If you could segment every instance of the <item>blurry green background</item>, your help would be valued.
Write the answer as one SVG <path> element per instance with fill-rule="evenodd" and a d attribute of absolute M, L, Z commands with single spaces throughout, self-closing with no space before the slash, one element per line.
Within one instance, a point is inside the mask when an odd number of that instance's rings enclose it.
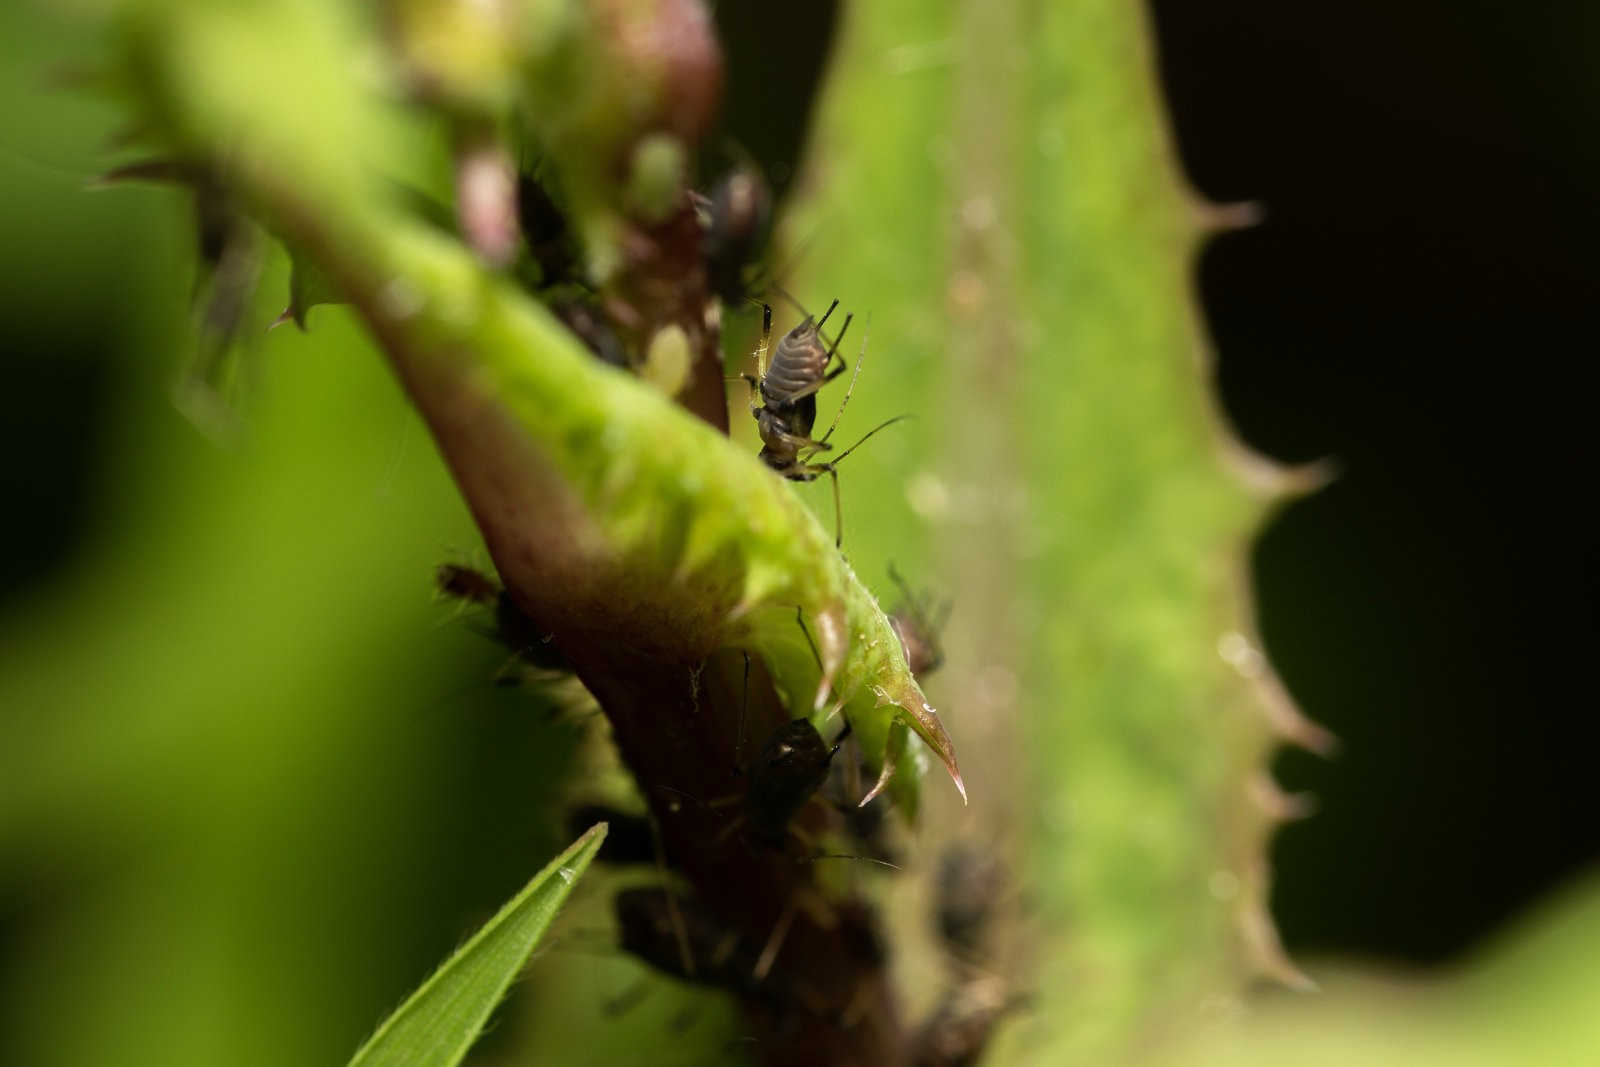
<path fill-rule="evenodd" d="M 580 727 L 490 683 L 505 656 L 432 599 L 432 567 L 445 560 L 484 563 L 472 525 L 426 435 L 380 360 L 342 312 L 317 312 L 312 335 L 263 329 L 286 292 L 285 262 L 272 258 L 251 329 L 240 433 L 225 445 L 201 435 L 169 399 L 191 350 L 192 223 L 182 197 L 146 186 L 86 193 L 120 115 L 84 94 L 43 89 L 57 68 L 94 59 L 93 42 L 25 4 L 0 11 L 4 109 L 0 147 L 7 498 L 0 656 L 0 1063 L 342 1063 L 373 1024 L 566 841 L 553 804 Z"/>
<path fill-rule="evenodd" d="M 0 8 L 0 288 L 6 517 L 0 540 L 0 1063 L 32 1064 L 337 1063 L 406 991 L 565 842 L 558 802 L 584 723 L 490 682 L 504 655 L 432 599 L 431 569 L 442 560 L 482 563 L 475 532 L 433 449 L 378 357 L 341 310 L 318 309 L 310 332 L 249 330 L 238 434 L 208 439 L 171 404 L 171 388 L 191 351 L 192 221 L 178 196 L 146 186 L 87 192 L 119 113 L 90 95 L 48 88 L 52 72 L 93 58 L 94 41 L 38 7 Z M 1570 52 L 1595 36 L 1576 3 L 1511 22 L 1422 4 L 1347 9 L 1338 26 L 1235 1 L 1197 13 L 1178 3 L 1153 5 L 1177 141 L 1193 182 L 1214 200 L 1263 199 L 1267 225 L 1211 242 L 1197 268 L 1223 404 L 1248 442 L 1287 461 L 1337 455 L 1342 480 L 1275 516 L 1254 549 L 1262 632 L 1292 691 L 1346 742 L 1336 762 L 1285 754 L 1282 780 L 1320 795 L 1322 812 L 1279 838 L 1276 910 L 1292 949 L 1448 966 L 1594 861 L 1600 826 L 1591 789 L 1595 700 L 1582 675 L 1595 638 L 1595 536 L 1576 512 L 1596 456 L 1568 352 L 1594 350 L 1595 141 L 1572 132 L 1600 101 Z M 762 16 L 722 11 L 730 57 L 728 128 L 782 185 L 798 171 L 812 84 L 831 33 L 830 8 Z M 573 981 L 540 1011 L 587 1029 L 589 1063 L 645 1033 L 690 1061 L 722 1041 L 712 1008 L 676 1020 L 677 1002 L 658 993 L 633 1013 L 605 1013 L 633 972 L 584 936 L 604 900 L 593 892 L 549 957 Z M 875 492 L 872 469 L 911 470 L 915 446 L 886 434 L 845 481 L 847 533 L 875 587 L 889 558 L 928 575 L 935 552 L 900 495 Z M 870 369 L 850 422 L 864 426 L 936 389 L 938 337 L 880 310 L 875 330 L 916 340 L 919 357 Z M 876 212 L 918 210 L 902 189 L 864 189 L 855 207 L 807 216 L 820 237 L 803 274 L 822 279 Z M 939 66 L 957 44 L 911 19 L 888 66 Z M 269 258 L 256 326 L 280 310 L 287 265 Z M 484 1047 L 486 1059 L 514 1046 L 531 1022 L 513 1014 Z M 934 267 L 925 249 L 900 248 L 908 289 Z M 1581 956 L 1595 931 L 1546 946 Z M 888 141 L 900 115 L 864 116 Z M 1294 1012 L 1344 1009 L 1339 992 Z"/>

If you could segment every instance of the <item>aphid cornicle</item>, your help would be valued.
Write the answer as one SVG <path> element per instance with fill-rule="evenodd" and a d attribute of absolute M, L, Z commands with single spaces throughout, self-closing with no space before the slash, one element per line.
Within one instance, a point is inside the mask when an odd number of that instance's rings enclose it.
<path fill-rule="evenodd" d="M 811 436 L 816 420 L 816 393 L 848 368 L 837 350 L 853 318 L 850 314 L 831 344 L 827 344 L 821 330 L 839 303 L 835 299 L 819 321 L 809 315 L 779 340 L 775 348 L 771 345 L 772 307 L 763 304 L 763 331 L 756 351 L 758 376 L 742 375 L 750 388 L 750 406 L 763 447 L 758 457 L 775 472 L 792 481 L 810 482 L 827 473 L 832 482 L 836 520 L 836 545 L 842 544 L 842 522 L 836 468 L 841 461 L 875 433 L 906 416 L 897 416 L 879 424 L 829 462 L 812 462 L 815 454 L 832 449 L 829 439 L 850 399 L 865 353 L 865 342 L 857 361 L 856 373 L 827 432 L 819 439 Z"/>

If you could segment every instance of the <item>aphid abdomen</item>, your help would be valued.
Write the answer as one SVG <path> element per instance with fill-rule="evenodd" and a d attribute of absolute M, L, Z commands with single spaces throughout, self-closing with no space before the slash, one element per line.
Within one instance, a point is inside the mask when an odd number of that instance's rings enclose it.
<path fill-rule="evenodd" d="M 825 376 L 829 355 L 820 342 L 815 327 L 809 319 L 783 337 L 778 344 L 761 385 L 762 396 L 768 403 L 783 406 L 794 402 L 803 394 L 812 395 Z"/>

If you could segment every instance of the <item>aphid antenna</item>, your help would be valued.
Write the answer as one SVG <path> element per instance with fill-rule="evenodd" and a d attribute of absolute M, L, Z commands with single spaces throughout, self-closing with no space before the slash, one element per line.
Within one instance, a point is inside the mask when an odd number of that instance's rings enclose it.
<path fill-rule="evenodd" d="M 653 812 L 647 812 L 656 871 L 666 889 L 666 898 L 668 917 L 684 971 L 692 979 L 696 974 L 696 968 L 686 923 L 678 903 L 677 896 L 671 889 L 668 879 L 668 869 L 665 846 L 658 822 Z"/>
<path fill-rule="evenodd" d="M 835 467 L 845 458 L 867 440 L 880 431 L 895 423 L 915 418 L 915 414 L 907 413 L 895 416 L 879 424 L 829 462 L 826 466 Z"/>
<path fill-rule="evenodd" d="M 772 278 L 786 277 L 794 271 L 810 251 L 819 231 L 814 228 L 811 233 L 800 239 L 790 250 L 786 258 L 779 264 L 775 265 L 770 274 Z M 771 287 L 775 289 L 778 283 L 773 282 Z"/>
<path fill-rule="evenodd" d="M 655 788 L 678 797 L 684 798 L 707 812 L 715 812 L 713 807 L 692 793 L 675 787 L 659 783 Z"/>
<path fill-rule="evenodd" d="M 826 445 L 837 426 L 850 399 L 861 371 L 870 336 L 871 318 L 869 313 L 864 329 L 861 348 L 845 395 L 827 431 L 818 442 L 819 445 Z M 844 336 L 842 330 L 839 340 Z"/>
<path fill-rule="evenodd" d="M 779 919 L 767 940 L 752 972 L 752 977 L 756 983 L 763 982 L 769 973 L 786 938 L 798 910 L 797 896 L 792 893 Z"/>
<path fill-rule="evenodd" d="M 736 737 L 735 758 L 735 768 L 742 766 L 742 751 L 744 743 L 749 694 L 750 658 L 748 651 L 742 651 L 743 659 L 743 675 L 741 704 Z"/>
<path fill-rule="evenodd" d="M 935 634 L 940 633 L 947 624 L 953 608 L 953 601 L 949 599 L 937 600 L 930 589 L 919 595 L 891 561 L 888 565 L 888 574 L 903 596 L 909 609 L 917 615 L 920 622 Z"/>
<path fill-rule="evenodd" d="M 836 737 L 829 755 L 829 761 L 836 757 L 842 748 L 846 740 L 852 736 L 853 732 L 853 723 L 847 719 L 844 727 Z"/>
<path fill-rule="evenodd" d="M 894 563 L 890 561 L 887 566 L 887 571 L 890 578 L 907 600 L 914 608 L 920 606 L 918 598 L 903 575 L 898 570 Z"/>

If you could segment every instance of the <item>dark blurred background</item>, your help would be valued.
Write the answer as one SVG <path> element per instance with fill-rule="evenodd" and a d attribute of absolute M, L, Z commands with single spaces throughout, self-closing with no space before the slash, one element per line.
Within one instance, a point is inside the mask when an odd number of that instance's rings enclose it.
<path fill-rule="evenodd" d="M 1595 463 L 1588 367 L 1600 335 L 1600 153 L 1593 125 L 1600 98 L 1592 60 L 1600 43 L 1600 8 L 1581 2 L 1522 5 L 1423 1 L 1301 5 L 1225 0 L 1200 5 L 1155 0 L 1161 69 L 1180 153 L 1193 185 L 1211 201 L 1260 201 L 1266 224 L 1210 241 L 1196 269 L 1223 403 L 1238 432 L 1259 451 L 1288 462 L 1334 456 L 1343 473 L 1332 486 L 1283 510 L 1259 537 L 1254 554 L 1261 629 L 1273 660 L 1306 710 L 1345 741 L 1334 762 L 1289 752 L 1277 764 L 1283 783 L 1319 795 L 1322 812 L 1279 836 L 1274 907 L 1290 949 L 1383 955 L 1421 963 L 1442 961 L 1600 854 L 1600 813 L 1592 786 L 1597 702 L 1589 681 L 1596 643 L 1596 533 L 1586 509 Z"/>
<path fill-rule="evenodd" d="M 1595 468 L 1583 368 L 1596 346 L 1600 157 L 1590 117 L 1600 113 L 1600 88 L 1589 61 L 1600 43 L 1600 15 L 1591 4 L 1541 7 L 1366 0 L 1334 7 L 1220 0 L 1208 4 L 1152 3 L 1170 113 L 1189 180 L 1213 202 L 1259 201 L 1265 224 L 1214 239 L 1195 266 L 1204 312 L 1217 348 L 1217 388 L 1238 433 L 1263 453 L 1291 462 L 1333 457 L 1343 472 L 1323 491 L 1289 506 L 1262 533 L 1255 549 L 1260 623 L 1273 660 L 1306 710 L 1342 737 L 1343 752 L 1332 762 L 1286 754 L 1277 771 L 1286 786 L 1316 792 L 1316 817 L 1285 831 L 1276 846 L 1275 908 L 1291 950 L 1369 954 L 1423 964 L 1446 960 L 1600 853 L 1592 776 L 1595 701 L 1585 682 L 1596 640 L 1596 542 L 1583 489 Z M 6 512 L 28 519 L 0 524 L 0 619 L 68 572 L 113 528 L 120 491 L 106 457 L 161 403 L 173 370 L 130 363 L 129 331 L 150 331 L 150 286 L 136 280 L 156 263 L 181 264 L 188 250 L 164 245 L 170 202 L 85 197 L 80 192 L 97 146 L 72 157 L 7 159 L 14 179 L 72 223 L 7 232 L 8 283 L 0 288 L 0 373 L 11 386 L 0 422 Z M 414 855 L 395 842 L 390 875 L 410 887 L 385 913 L 366 920 L 405 923 L 427 934 L 403 946 L 404 959 L 368 968 L 369 983 L 346 993 L 360 1008 L 347 1014 L 375 1018 L 411 979 L 379 989 L 370 974 L 418 975 L 526 875 L 527 858 L 553 848 L 558 830 L 515 830 L 517 813 L 545 812 L 545 781 L 511 799 L 484 783 L 506 782 L 511 764 L 554 770 L 574 734 L 561 725 L 535 721 L 484 687 L 496 653 L 466 636 L 428 654 L 443 678 L 400 710 L 427 748 L 454 738 L 460 749 L 434 779 L 393 783 L 417 812 L 453 822 L 451 856 Z M 801 154 L 811 92 L 832 30 L 832 8 L 771 13 L 720 5 L 730 56 L 726 130 L 783 187 Z M 53 893 L 85 893 L 95 883 L 82 855 L 57 860 L 58 878 L 0 876 L 0 957 L 25 952 L 28 926 L 48 921 Z M 427 447 L 390 425 L 370 478 L 382 483 L 396 451 L 446 500 Z M 31 26 L 28 63 L 7 62 L 10 98 L 35 93 L 50 34 Z M 170 408 L 162 408 L 160 451 L 197 446 Z M 436 723 L 442 702 L 484 718 L 484 731 L 449 731 Z M 417 575 L 448 548 L 442 534 L 397 572 Z M 156 287 L 168 319 L 182 308 L 186 279 Z M 73 112 L 99 135 L 110 112 Z"/>

